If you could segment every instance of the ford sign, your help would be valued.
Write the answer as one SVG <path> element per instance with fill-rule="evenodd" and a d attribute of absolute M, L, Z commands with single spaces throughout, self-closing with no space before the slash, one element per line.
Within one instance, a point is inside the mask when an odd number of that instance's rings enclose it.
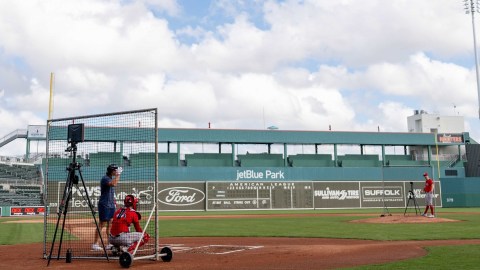
<path fill-rule="evenodd" d="M 186 206 L 196 204 L 202 202 L 205 198 L 205 194 L 201 190 L 189 187 L 173 187 L 162 190 L 158 193 L 159 201 L 162 203 L 173 206 Z"/>

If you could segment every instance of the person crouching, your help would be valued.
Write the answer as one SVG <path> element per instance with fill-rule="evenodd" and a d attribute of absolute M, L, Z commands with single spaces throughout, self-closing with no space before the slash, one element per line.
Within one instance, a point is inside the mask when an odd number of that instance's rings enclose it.
<path fill-rule="evenodd" d="M 140 247 L 147 243 L 150 237 L 147 233 L 144 233 L 142 239 L 142 229 L 139 222 L 141 219 L 141 214 L 136 211 L 138 199 L 131 195 L 126 195 L 124 201 L 124 207 L 117 209 L 114 214 L 109 237 L 109 243 L 117 247 L 124 247 L 123 251 L 131 253 L 138 247 Z M 135 232 L 130 232 L 130 226 L 134 224 Z"/>

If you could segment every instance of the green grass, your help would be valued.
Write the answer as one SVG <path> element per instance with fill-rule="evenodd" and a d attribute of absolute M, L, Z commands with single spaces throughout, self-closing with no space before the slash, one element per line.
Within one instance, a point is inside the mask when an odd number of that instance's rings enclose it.
<path fill-rule="evenodd" d="M 437 216 L 463 221 L 457 222 L 414 224 L 386 224 L 352 223 L 348 221 L 380 216 L 382 209 L 355 210 L 330 210 L 266 211 L 196 212 L 162 212 L 159 216 L 192 216 L 192 219 L 159 219 L 159 234 L 163 237 L 214 237 L 219 236 L 242 237 L 308 237 L 383 240 L 391 241 L 400 240 L 470 239 L 480 239 L 480 233 L 478 229 L 480 222 L 480 208 L 464 208 L 456 209 L 438 209 Z M 480 245 L 428 247 L 429 254 L 425 257 L 388 264 L 380 265 L 372 265 L 352 269 L 451 269 L 454 265 L 456 269 L 478 269 L 477 257 L 480 252 Z M 10 245 L 22 243 L 38 243 L 43 241 L 43 223 L 5 223 L 19 218 L 1 218 L 0 223 L 0 245 Z M 325 216 L 310 216 L 301 214 L 342 213 L 347 215 Z M 404 209 L 389 209 L 392 214 L 403 214 Z M 266 218 L 263 216 L 272 214 L 290 214 L 282 218 L 278 216 Z M 221 218 L 226 215 L 247 215 L 240 218 Z M 194 216 L 207 216 L 219 216 L 220 217 L 200 218 Z"/>
<path fill-rule="evenodd" d="M 0 245 L 12 245 L 26 243 L 31 243 L 42 242 L 44 237 L 43 232 L 43 224 L 35 223 L 29 223 L 25 224 L 21 223 L 5 223 L 5 221 L 12 221 L 16 218 L 2 218 L 0 221 Z"/>
<path fill-rule="evenodd" d="M 475 224 L 480 224 L 480 215 L 450 214 L 445 214 L 441 217 L 464 220 L 461 222 L 410 224 L 386 224 L 352 223 L 348 222 L 357 219 L 363 219 L 370 216 L 299 216 L 264 218 L 254 216 L 250 217 L 229 219 L 221 218 L 174 220 L 160 220 L 160 232 L 162 236 L 172 237 L 189 236 L 238 236 L 261 237 L 313 237 L 381 240 L 423 240 L 446 239 L 474 239 L 479 237 L 478 228 Z M 431 232 L 426 235 L 425 231 Z"/>
<path fill-rule="evenodd" d="M 12 223 L 17 220 L 21 221 L 26 219 L 30 220 L 34 219 L 43 221 L 43 217 L 21 218 L 12 217 L 10 218 L 0 218 L 0 245 L 13 245 L 18 244 L 39 243 L 44 241 L 44 223 Z M 70 240 L 77 238 L 65 231 L 64 235 L 64 239 L 68 239 Z M 57 237 L 59 237 L 61 229 L 61 222 L 57 233 Z"/>
<path fill-rule="evenodd" d="M 401 270 L 422 269 L 448 270 L 453 269 L 479 269 L 479 263 L 478 254 L 480 254 L 480 245 L 462 245 L 460 246 L 446 246 L 430 247 L 426 248 L 428 255 L 424 257 L 386 264 L 378 265 L 371 265 L 352 268 L 343 268 L 345 269 L 364 270 L 371 269 L 375 270 L 388 269 L 397 269 Z"/>

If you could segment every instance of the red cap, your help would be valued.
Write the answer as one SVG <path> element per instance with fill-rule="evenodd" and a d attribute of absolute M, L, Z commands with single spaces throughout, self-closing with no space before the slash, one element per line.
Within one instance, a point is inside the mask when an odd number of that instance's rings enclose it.
<path fill-rule="evenodd" d="M 428 174 L 426 171 L 423 175 L 424 177 L 429 175 Z"/>

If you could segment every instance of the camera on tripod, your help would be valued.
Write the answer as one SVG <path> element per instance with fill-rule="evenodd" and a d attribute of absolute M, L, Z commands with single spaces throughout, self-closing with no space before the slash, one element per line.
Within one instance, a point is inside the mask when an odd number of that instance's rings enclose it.
<path fill-rule="evenodd" d="M 87 190 L 80 168 L 81 164 L 76 161 L 77 143 L 84 141 L 84 124 L 69 124 L 67 130 L 68 132 L 67 137 L 67 141 L 70 145 L 64 150 L 71 153 L 72 161 L 66 169 L 68 171 L 63 194 L 62 198 L 58 206 L 58 217 L 48 259 L 47 267 L 50 263 L 55 243 L 58 229 L 62 215 L 63 217 L 63 221 L 62 225 L 60 241 L 58 249 L 57 260 L 60 258 L 65 222 L 69 207 L 69 203 L 72 198 L 73 185 L 78 185 L 80 180 L 83 186 L 84 190 Z M 95 215 L 94 207 L 91 202 L 91 201 L 87 191 L 84 195 L 91 213 L 94 220 L 97 231 L 104 247 L 103 241 Z M 104 248 L 104 252 L 108 261 L 108 256 Z M 79 175 L 75 174 L 78 172 Z"/>
<path fill-rule="evenodd" d="M 405 208 L 404 215 L 405 217 L 408 208 L 412 200 L 413 204 L 415 211 L 415 212 L 417 216 L 420 212 L 420 210 L 418 204 L 416 200 L 416 197 L 414 191 L 413 185 L 413 181 L 410 181 L 410 189 L 408 192 L 408 201 Z"/>
<path fill-rule="evenodd" d="M 75 185 L 79 183 L 79 177 L 75 173 L 75 171 L 80 169 L 81 165 L 80 163 L 76 162 L 77 143 L 84 141 L 84 123 L 78 124 L 72 124 L 68 125 L 67 130 L 67 141 L 70 145 L 66 148 L 65 152 L 70 152 L 73 158 L 72 162 L 69 165 L 66 169 L 69 173 L 69 177 L 67 177 L 67 186 L 71 183 Z"/>
<path fill-rule="evenodd" d="M 72 124 L 68 125 L 67 142 L 72 144 L 72 145 L 77 143 L 79 142 L 83 142 L 84 140 L 84 124 L 82 123 L 78 124 Z"/>

